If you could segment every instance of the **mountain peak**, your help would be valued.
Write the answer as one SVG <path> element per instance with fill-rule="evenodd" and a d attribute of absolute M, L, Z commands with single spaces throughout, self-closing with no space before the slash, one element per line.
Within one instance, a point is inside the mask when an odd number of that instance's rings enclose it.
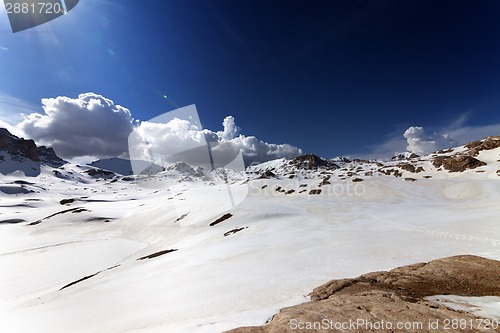
<path fill-rule="evenodd" d="M 306 154 L 297 157 L 290 161 L 290 164 L 302 169 L 313 169 L 322 168 L 337 169 L 338 167 L 336 164 L 328 160 L 313 154 Z"/>
<path fill-rule="evenodd" d="M 48 147 L 42 146 L 38 147 L 34 140 L 28 139 L 20 138 L 12 134 L 5 128 L 0 128 L 0 151 L 6 152 L 12 161 L 19 163 L 27 161 L 46 164 L 52 167 L 58 167 L 67 163 L 57 155 L 53 149 Z"/>

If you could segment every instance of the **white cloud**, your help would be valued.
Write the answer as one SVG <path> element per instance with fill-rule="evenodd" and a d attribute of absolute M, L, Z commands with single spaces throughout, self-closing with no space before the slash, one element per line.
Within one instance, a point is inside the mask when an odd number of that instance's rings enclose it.
<path fill-rule="evenodd" d="M 157 123 L 146 121 L 141 123 L 134 132 L 134 141 L 131 153 L 134 159 L 148 160 L 160 165 L 179 161 L 183 161 L 189 164 L 208 166 L 210 159 L 207 143 L 211 146 L 212 159 L 216 167 L 225 165 L 231 162 L 241 151 L 246 165 L 284 157 L 291 158 L 302 154 L 302 149 L 286 144 L 273 144 L 262 141 L 253 136 L 236 135 L 239 129 L 235 123 L 234 117 L 228 115 L 223 122 L 224 131 L 215 132 L 207 129 L 201 130 L 189 121 L 174 118 L 166 123 Z"/>
<path fill-rule="evenodd" d="M 254 136 L 248 136 L 240 135 L 239 137 L 222 142 L 228 142 L 237 147 L 242 151 L 246 164 L 259 162 L 259 163 L 284 157 L 288 158 L 292 158 L 303 154 L 302 150 L 288 144 L 275 144 L 269 143 L 259 140 Z"/>
<path fill-rule="evenodd" d="M 470 126 L 464 125 L 471 116 L 468 114 L 463 114 L 455 119 L 451 124 L 429 135 L 424 128 L 415 126 L 410 127 L 401 135 L 402 129 L 389 134 L 382 143 L 370 146 L 372 152 L 359 154 L 350 155 L 357 158 L 388 158 L 392 156 L 397 152 L 400 152 L 405 150 L 414 152 L 420 155 L 430 153 L 442 149 L 464 145 L 469 142 L 482 139 L 488 136 L 500 135 L 500 123 L 487 125 L 475 126 Z"/>
<path fill-rule="evenodd" d="M 423 127 L 413 126 L 408 128 L 403 135 L 407 142 L 407 151 L 413 152 L 419 155 L 425 155 L 440 149 L 448 148 L 453 147 L 458 145 L 458 142 L 452 139 L 449 134 L 439 134 L 435 132 L 431 134 L 426 133 Z"/>
<path fill-rule="evenodd" d="M 53 147 L 62 158 L 80 162 L 84 159 L 93 159 L 112 157 L 129 157 L 129 135 L 133 132 L 137 139 L 130 153 L 145 160 L 155 160 L 151 157 L 161 158 L 165 162 L 183 161 L 187 163 L 200 164 L 209 160 L 207 142 L 211 145 L 213 157 L 217 164 L 229 163 L 236 154 L 242 153 L 246 163 L 260 162 L 283 157 L 294 157 L 303 153 L 300 149 L 287 144 L 273 144 L 262 141 L 253 136 L 239 135 L 240 130 L 232 116 L 227 117 L 222 121 L 223 131 L 202 130 L 196 111 L 189 113 L 189 107 L 179 109 L 155 118 L 150 121 L 141 121 L 134 120 L 129 110 L 100 95 L 93 93 L 84 93 L 75 98 L 63 97 L 41 99 L 44 113 L 31 112 L 23 115 L 16 125 L 0 121 L 0 127 L 8 127 L 14 134 L 34 139 L 38 144 Z"/>
<path fill-rule="evenodd" d="M 223 121 L 223 126 L 224 130 L 221 132 L 217 132 L 217 135 L 224 139 L 228 139 L 229 140 L 235 138 L 238 133 L 240 129 L 236 126 L 234 117 L 230 116 L 227 116 Z"/>
<path fill-rule="evenodd" d="M 40 144 L 51 146 L 61 157 L 70 159 L 76 157 L 88 155 L 98 157 L 119 156 L 127 151 L 127 138 L 133 128 L 131 114 L 129 110 L 116 104 L 111 100 L 94 93 L 81 94 L 75 99 L 64 97 L 42 99 L 44 114 L 33 113 L 25 116 L 23 121 L 16 125 L 18 129 Z"/>
<path fill-rule="evenodd" d="M 6 52 L 10 50 L 6 47 L 2 46 L 1 47 L 0 49 L 3 51 L 7 51 Z"/>

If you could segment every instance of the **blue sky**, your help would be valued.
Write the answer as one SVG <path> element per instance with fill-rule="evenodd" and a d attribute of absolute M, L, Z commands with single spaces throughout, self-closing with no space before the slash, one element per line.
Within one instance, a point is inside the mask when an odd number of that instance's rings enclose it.
<path fill-rule="evenodd" d="M 82 0 L 69 14 L 34 29 L 12 34 L 4 8 L 0 12 L 0 104 L 0 118 L 12 124 L 19 121 L 19 113 L 27 109 L 42 112 L 41 99 L 62 96 L 76 98 L 80 93 L 95 92 L 129 109 L 135 119 L 146 120 L 181 106 L 196 104 L 203 126 L 215 131 L 222 130 L 222 120 L 227 116 L 233 116 L 242 133 L 273 143 L 286 143 L 323 156 L 381 154 L 406 148 L 403 133 L 411 126 L 423 126 L 430 136 L 448 134 L 458 143 L 474 135 L 476 140 L 500 130 L 500 1 L 270 1 L 128 0 L 124 1 Z"/>

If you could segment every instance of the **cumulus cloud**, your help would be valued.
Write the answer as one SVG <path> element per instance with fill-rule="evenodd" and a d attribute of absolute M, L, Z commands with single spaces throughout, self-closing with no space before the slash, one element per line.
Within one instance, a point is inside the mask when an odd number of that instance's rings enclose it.
<path fill-rule="evenodd" d="M 452 139 L 449 134 L 439 134 L 435 132 L 431 134 L 426 133 L 423 127 L 413 126 L 408 128 L 405 132 L 403 136 L 407 141 L 407 151 L 413 152 L 419 155 L 423 155 L 428 154 L 437 150 L 453 147 L 458 145 L 458 142 Z"/>
<path fill-rule="evenodd" d="M 236 126 L 234 117 L 232 116 L 227 116 L 223 121 L 223 126 L 224 130 L 221 132 L 217 132 L 217 135 L 224 139 L 230 140 L 234 138 L 238 133 L 240 129 Z"/>
<path fill-rule="evenodd" d="M 42 99 L 43 113 L 32 112 L 22 115 L 22 120 L 15 125 L 0 121 L 0 127 L 6 127 L 14 134 L 35 140 L 37 144 L 53 147 L 60 157 L 75 161 L 114 157 L 128 157 L 147 160 L 162 164 L 181 161 L 196 165 L 203 165 L 212 159 L 216 167 L 230 163 L 236 155 L 241 154 L 246 164 L 285 157 L 292 158 L 303 153 L 299 148 L 286 144 L 275 144 L 262 141 L 253 136 L 242 135 L 233 116 L 227 116 L 222 123 L 223 131 L 203 130 L 194 105 L 172 111 L 148 121 L 135 121 L 128 109 L 99 94 L 85 93 L 76 98 L 60 97 Z"/>
<path fill-rule="evenodd" d="M 113 156 L 119 156 L 127 151 L 127 139 L 133 128 L 133 120 L 129 110 L 100 95 L 92 93 L 81 94 L 75 99 L 64 97 L 42 99 L 44 114 L 33 113 L 24 116 L 24 120 L 15 126 L 38 143 L 53 147 L 58 154 L 67 159 L 82 156 L 94 156 L 99 158 Z"/>
<path fill-rule="evenodd" d="M 292 158 L 302 154 L 302 149 L 286 144 L 273 144 L 262 141 L 253 136 L 240 135 L 235 137 L 239 130 L 233 116 L 227 116 L 222 123 L 224 130 L 216 132 L 206 129 L 202 130 L 196 125 L 196 121 L 191 121 L 174 117 L 166 122 L 162 123 L 147 121 L 140 123 L 134 131 L 129 142 L 130 154 L 133 159 L 147 160 L 159 165 L 182 161 L 190 164 L 208 167 L 213 163 L 215 168 L 229 164 L 241 153 L 245 164 L 259 163 L 283 157 Z M 186 112 L 187 107 L 179 110 Z M 192 115 L 195 110 L 187 113 Z"/>

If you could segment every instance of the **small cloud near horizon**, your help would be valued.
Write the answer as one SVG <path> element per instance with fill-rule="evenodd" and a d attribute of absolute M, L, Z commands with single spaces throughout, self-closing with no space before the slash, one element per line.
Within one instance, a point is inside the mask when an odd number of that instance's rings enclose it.
<path fill-rule="evenodd" d="M 420 126 L 411 126 L 404 130 L 400 130 L 387 135 L 385 139 L 382 143 L 369 146 L 371 152 L 363 153 L 357 153 L 349 155 L 354 158 L 375 159 L 388 159 L 400 152 L 407 151 L 413 152 L 419 155 L 425 155 L 438 150 L 460 146 L 476 140 L 481 140 L 488 136 L 500 135 L 500 123 L 487 125 L 473 126 L 464 125 L 469 115 L 463 115 L 453 122 L 447 127 L 429 134 L 425 128 Z"/>

